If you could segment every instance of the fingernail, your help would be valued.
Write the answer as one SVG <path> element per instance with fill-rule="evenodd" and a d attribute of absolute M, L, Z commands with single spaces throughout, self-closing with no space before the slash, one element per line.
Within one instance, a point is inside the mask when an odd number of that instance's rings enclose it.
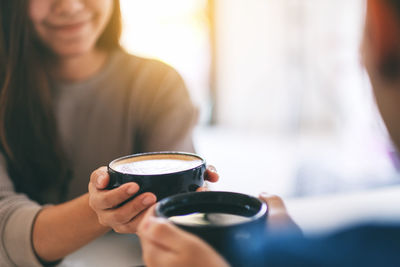
<path fill-rule="evenodd" d="M 106 178 L 105 175 L 99 175 L 97 179 L 97 185 L 99 186 L 103 186 L 105 178 Z"/>
<path fill-rule="evenodd" d="M 212 165 L 208 165 L 208 169 L 213 172 L 216 173 L 217 173 L 217 172 L 216 168 Z"/>
<path fill-rule="evenodd" d="M 142 204 L 146 206 L 147 206 L 151 204 L 155 203 L 155 201 L 156 201 L 154 196 L 147 196 L 142 200 Z"/>
<path fill-rule="evenodd" d="M 137 192 L 138 188 L 136 186 L 132 185 L 130 186 L 129 186 L 126 192 L 130 195 L 135 194 Z"/>
<path fill-rule="evenodd" d="M 270 194 L 266 192 L 262 192 L 258 195 L 261 197 L 267 198 L 271 195 Z"/>

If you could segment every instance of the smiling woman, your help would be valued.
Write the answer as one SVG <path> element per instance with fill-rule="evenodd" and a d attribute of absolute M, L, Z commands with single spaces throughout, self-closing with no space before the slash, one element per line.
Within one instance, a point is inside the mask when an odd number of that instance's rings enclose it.
<path fill-rule="evenodd" d="M 101 169 L 91 174 L 97 168 L 120 156 L 142 152 L 169 150 L 193 152 L 191 133 L 198 115 L 181 78 L 175 70 L 161 62 L 128 54 L 118 45 L 121 28 L 119 0 L 15 0 L 0 1 L 0 266 L 39 266 L 44 263 L 55 262 L 113 228 L 116 231 L 134 233 L 141 218 L 141 212 L 157 200 L 153 193 L 144 193 L 127 202 L 140 188 L 136 183 L 129 183 L 114 190 L 104 190 L 108 182 L 108 174 Z"/>
<path fill-rule="evenodd" d="M 82 1 L 63 1 L 54 7 L 53 1 L 33 0 L 30 3 L 29 14 L 35 30 L 38 35 L 40 40 L 53 50 L 54 53 L 65 56 L 84 53 L 90 51 L 104 30 L 113 12 L 113 0 L 86 1 L 84 4 Z"/>

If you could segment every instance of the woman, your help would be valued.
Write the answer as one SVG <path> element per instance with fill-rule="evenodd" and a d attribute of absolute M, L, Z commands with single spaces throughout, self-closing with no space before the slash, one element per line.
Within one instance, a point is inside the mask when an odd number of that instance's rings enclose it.
<path fill-rule="evenodd" d="M 193 106 L 180 76 L 171 68 L 159 62 L 128 55 L 118 46 L 121 29 L 119 2 L 111 0 L 15 0 L 0 2 L 0 224 L 0 266 L 39 266 L 44 263 L 55 262 L 112 228 L 119 232 L 135 232 L 143 210 L 157 201 L 152 193 L 145 193 L 121 206 L 121 202 L 139 190 L 138 185 L 130 183 L 110 191 L 103 189 L 109 181 L 103 167 L 93 173 L 89 186 L 91 193 L 87 193 L 89 177 L 92 171 L 117 157 L 138 152 L 168 150 L 193 151 L 191 132 L 196 119 L 196 110 Z M 207 178 L 216 181 L 218 176 L 209 169 Z"/>

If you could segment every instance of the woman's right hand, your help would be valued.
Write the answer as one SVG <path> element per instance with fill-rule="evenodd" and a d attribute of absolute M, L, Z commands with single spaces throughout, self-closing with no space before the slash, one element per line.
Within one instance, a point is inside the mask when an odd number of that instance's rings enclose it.
<path fill-rule="evenodd" d="M 145 210 L 156 202 L 156 196 L 151 193 L 144 193 L 127 202 L 122 205 L 120 205 L 138 192 L 139 186 L 133 182 L 124 184 L 117 188 L 110 190 L 105 189 L 109 182 L 109 176 L 106 167 L 101 167 L 93 172 L 91 175 L 88 187 L 89 193 L 89 206 L 96 212 L 100 224 L 110 227 L 116 232 L 121 233 L 136 233 L 138 225 L 143 218 Z"/>

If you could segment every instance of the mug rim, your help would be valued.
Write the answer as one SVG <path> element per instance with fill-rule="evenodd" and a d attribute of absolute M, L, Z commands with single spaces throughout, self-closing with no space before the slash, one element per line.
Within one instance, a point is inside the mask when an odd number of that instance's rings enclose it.
<path fill-rule="evenodd" d="M 148 152 L 132 154 L 117 158 L 111 161 L 108 165 L 108 169 L 116 173 L 123 174 L 121 175 L 140 176 L 148 177 L 155 176 L 166 175 L 182 173 L 191 170 L 201 167 L 206 164 L 206 162 L 204 158 L 197 154 L 187 152 L 173 151 L 160 151 L 158 152 Z M 126 172 L 118 171 L 114 168 L 112 167 L 116 162 L 131 158 L 139 157 L 144 156 L 150 156 L 152 155 L 177 155 L 188 156 L 196 158 L 200 160 L 201 160 L 201 162 L 198 166 L 186 169 L 173 172 L 171 172 L 163 174 L 134 174 Z"/>
<path fill-rule="evenodd" d="M 165 198 L 156 204 L 155 211 L 155 216 L 161 218 L 166 219 L 175 225 L 180 226 L 194 228 L 225 228 L 234 227 L 246 224 L 251 223 L 260 219 L 265 216 L 267 218 L 269 209 L 267 203 L 253 196 L 241 193 L 236 192 L 224 191 L 208 191 L 206 192 L 195 192 L 183 193 L 175 195 Z M 162 206 L 166 204 L 165 202 L 171 201 L 171 199 L 182 199 L 182 202 L 186 202 L 189 196 L 203 194 L 204 196 L 211 195 L 228 195 L 236 197 L 244 197 L 250 199 L 255 200 L 261 203 L 259 210 L 252 216 L 248 217 L 250 220 L 242 222 L 239 222 L 227 225 L 207 225 L 185 224 L 177 223 L 167 219 L 173 216 L 167 216 L 163 213 L 161 211 Z M 205 202 L 198 201 L 193 205 L 203 203 Z M 230 203 L 233 206 L 239 206 L 234 202 Z M 220 204 L 221 206 L 225 203 L 212 203 L 216 205 Z M 181 205 L 185 207 L 185 204 Z M 227 214 L 232 214 L 231 212 Z"/>

